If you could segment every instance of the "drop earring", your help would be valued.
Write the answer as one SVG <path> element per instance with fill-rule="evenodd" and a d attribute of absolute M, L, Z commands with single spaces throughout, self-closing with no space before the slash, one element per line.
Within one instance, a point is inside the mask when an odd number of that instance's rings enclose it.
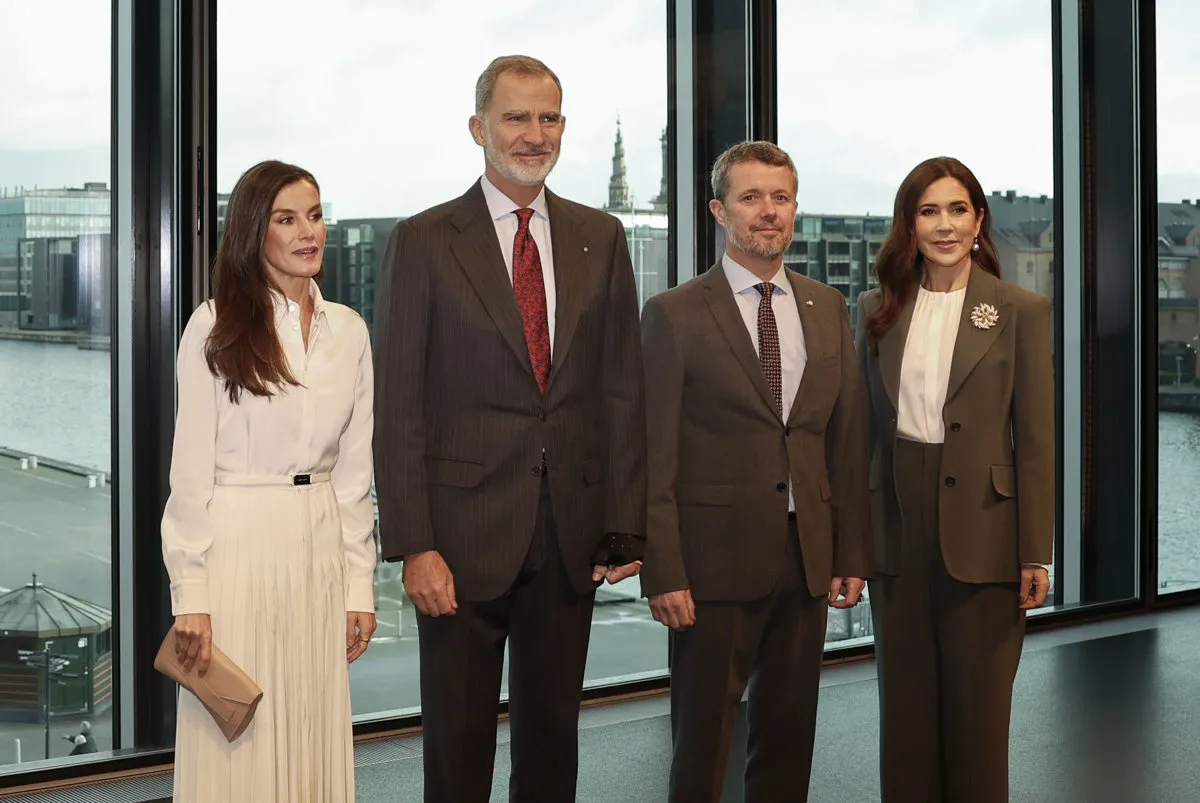
<path fill-rule="evenodd" d="M 979 238 L 975 238 L 972 248 L 973 251 L 979 251 L 980 249 L 980 245 L 978 239 Z"/>

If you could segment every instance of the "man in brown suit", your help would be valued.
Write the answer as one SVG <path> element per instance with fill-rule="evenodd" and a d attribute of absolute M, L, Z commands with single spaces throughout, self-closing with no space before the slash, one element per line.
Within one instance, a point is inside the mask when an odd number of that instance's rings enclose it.
<path fill-rule="evenodd" d="M 744 690 L 749 684 L 749 748 L 744 780 L 747 803 L 807 799 L 827 608 L 855 606 L 870 566 L 866 407 L 843 294 L 783 267 L 781 258 L 792 238 L 796 209 L 797 174 L 789 155 L 768 142 L 748 142 L 731 147 L 713 166 L 711 212 L 726 233 L 724 258 L 704 275 L 651 299 L 642 313 L 650 440 L 648 541 L 642 583 L 655 618 L 672 628 L 672 721 L 674 740 L 669 799 L 682 803 L 719 801 L 734 719 Z"/>
<path fill-rule="evenodd" d="M 384 560 L 403 559 L 405 589 L 418 609 L 424 737 L 425 801 L 472 803 L 489 800 L 504 650 L 508 644 L 512 773 L 510 801 L 568 801 L 576 798 L 577 724 L 595 587 L 637 573 L 644 543 L 645 493 L 644 395 L 635 288 L 624 232 L 616 218 L 561 198 L 543 187 L 557 158 L 564 125 L 559 80 L 542 62 L 518 55 L 495 60 L 479 78 L 470 132 L 485 154 L 485 175 L 461 197 L 397 224 L 385 256 L 376 333 L 376 474 Z"/>

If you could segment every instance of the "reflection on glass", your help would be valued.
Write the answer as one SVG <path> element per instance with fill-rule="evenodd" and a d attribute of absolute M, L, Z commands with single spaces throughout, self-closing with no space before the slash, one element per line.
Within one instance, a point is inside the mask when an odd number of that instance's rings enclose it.
<path fill-rule="evenodd" d="M 1196 539 L 1196 522 L 1200 507 L 1194 502 L 1196 483 L 1200 478 L 1200 381 L 1196 356 L 1200 345 L 1200 157 L 1194 144 L 1198 121 L 1195 109 L 1200 108 L 1200 90 L 1190 78 L 1200 72 L 1200 62 L 1190 34 L 1200 25 L 1200 8 L 1188 0 L 1159 0 L 1155 8 L 1157 29 L 1158 183 L 1159 188 L 1157 253 L 1159 426 L 1158 582 L 1159 594 L 1200 588 L 1200 543 Z"/>
<path fill-rule="evenodd" d="M 318 70 L 297 74 L 293 65 L 262 48 L 257 31 L 272 27 L 278 6 L 257 0 L 223 4 L 218 19 L 218 188 L 226 192 L 245 168 L 264 158 L 281 158 L 311 170 L 320 183 L 328 231 L 323 292 L 327 299 L 350 305 L 373 326 L 377 271 L 396 221 L 463 194 L 482 172 L 482 154 L 469 135 L 467 121 L 474 110 L 474 84 L 481 70 L 497 55 L 528 52 L 555 70 L 564 85 L 563 111 L 568 120 L 561 157 L 547 184 L 560 196 L 610 212 L 623 222 L 641 301 L 667 287 L 666 16 L 663 4 L 621 0 L 590 7 L 586 36 L 556 0 L 528 0 L 518 23 L 505 7 L 479 2 L 417 7 L 405 3 L 357 5 L 303 0 L 291 9 L 299 18 L 320 19 L 324 31 Z M 353 710 L 361 720 L 419 708 L 418 643 L 414 609 L 404 592 L 399 565 L 381 563 L 375 579 L 379 629 L 370 650 L 351 667 Z M 666 629 L 651 619 L 636 578 L 598 592 L 586 679 L 590 686 L 666 671 Z M 458 51 L 476 57 L 446 59 L 442 43 L 452 34 Z M 221 230 L 228 195 L 218 197 L 218 226 Z M 333 107 L 321 99 L 339 98 Z"/>
<path fill-rule="evenodd" d="M 0 237 L 0 476 L 0 738 L 0 774 L 26 762 L 83 755 L 111 749 L 114 696 L 111 572 L 110 393 L 112 320 L 109 233 L 110 74 L 111 9 L 104 3 L 9 4 L 3 14 L 5 46 L 0 57 L 0 73 L 21 78 L 0 83 Z M 55 53 L 86 53 L 87 69 L 76 58 L 46 58 L 46 30 L 54 30 Z"/>
<path fill-rule="evenodd" d="M 929 156 L 955 156 L 970 167 L 989 194 L 994 240 L 1005 280 L 1053 297 L 1053 82 L 1051 5 L 1037 0 L 985 0 L 961 6 L 951 18 L 930 13 L 917 4 L 898 4 L 883 0 L 851 4 L 779 3 L 779 144 L 790 153 L 797 166 L 799 207 L 793 244 L 784 259 L 791 268 L 836 287 L 847 297 L 853 327 L 858 325 L 858 293 L 875 286 L 872 266 L 890 226 L 895 192 L 910 169 Z M 871 637 L 869 606 L 861 605 L 853 611 L 830 611 L 828 642 Z M 837 64 L 835 80 L 827 80 L 830 64 Z"/>

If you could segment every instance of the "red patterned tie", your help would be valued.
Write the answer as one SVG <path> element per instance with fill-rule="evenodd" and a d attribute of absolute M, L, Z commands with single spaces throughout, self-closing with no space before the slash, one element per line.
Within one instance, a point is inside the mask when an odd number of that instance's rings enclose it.
<path fill-rule="evenodd" d="M 516 300 L 520 310 L 528 350 L 534 375 L 542 395 L 546 392 L 551 366 L 551 354 L 547 315 L 547 306 L 542 267 L 537 246 L 528 226 L 534 210 L 525 208 L 514 210 L 519 222 L 513 245 L 513 284 Z"/>
<path fill-rule="evenodd" d="M 759 355 L 762 368 L 773 396 L 778 411 L 782 414 L 782 378 L 781 351 L 776 319 L 774 314 L 772 301 L 775 289 L 774 283 L 760 283 L 755 286 L 761 296 L 758 312 Z"/>

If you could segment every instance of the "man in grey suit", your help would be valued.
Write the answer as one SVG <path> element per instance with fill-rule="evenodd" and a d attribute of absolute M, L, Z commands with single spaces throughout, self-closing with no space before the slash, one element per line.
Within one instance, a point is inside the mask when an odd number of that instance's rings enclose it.
<path fill-rule="evenodd" d="M 376 473 L 383 558 L 404 561 L 404 587 L 418 609 L 426 802 L 472 803 L 489 799 L 495 749 L 497 707 L 506 641 L 510 653 L 511 801 L 569 801 L 575 799 L 578 717 L 595 587 L 637 574 L 643 552 L 646 496 L 644 394 L 636 294 L 624 230 L 614 217 L 558 197 L 543 185 L 557 158 L 565 122 L 560 81 L 544 64 L 530 57 L 514 56 L 494 60 L 478 79 L 470 132 L 485 154 L 485 174 L 465 195 L 398 223 L 385 255 L 376 328 Z"/>
<path fill-rule="evenodd" d="M 642 313 L 650 444 L 648 541 L 641 585 L 656 619 L 672 629 L 671 713 L 674 744 L 669 800 L 683 803 L 720 800 L 734 720 L 747 684 L 749 744 L 744 783 L 747 803 L 807 800 L 827 608 L 856 605 L 870 564 L 867 411 L 843 294 L 783 267 L 782 257 L 793 236 L 798 175 L 788 154 L 769 142 L 746 142 L 731 147 L 713 165 L 710 211 L 725 231 L 726 253 L 707 273 L 650 300 Z"/>

